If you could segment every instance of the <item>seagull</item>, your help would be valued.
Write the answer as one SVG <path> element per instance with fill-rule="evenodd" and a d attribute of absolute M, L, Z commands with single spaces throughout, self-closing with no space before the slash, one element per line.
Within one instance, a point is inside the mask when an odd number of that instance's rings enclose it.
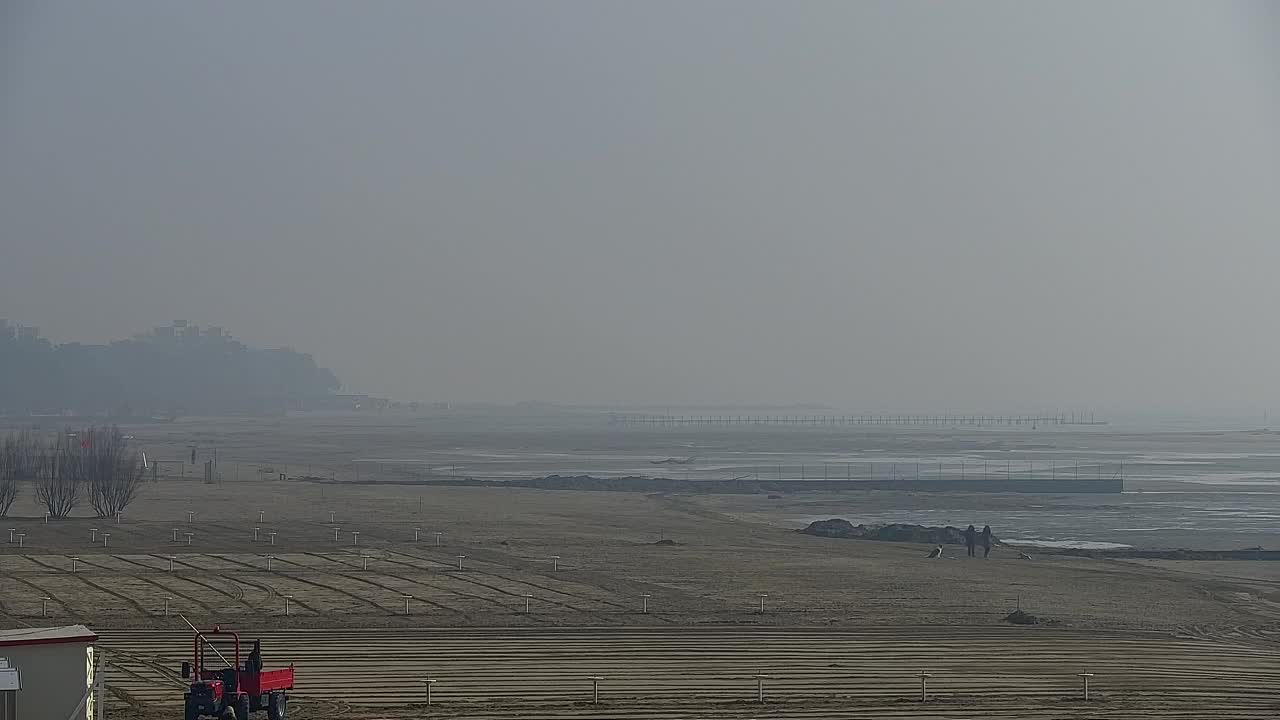
<path fill-rule="evenodd" d="M 928 557 L 930 559 L 942 558 L 943 548 L 940 544 L 939 546 L 932 550 Z"/>

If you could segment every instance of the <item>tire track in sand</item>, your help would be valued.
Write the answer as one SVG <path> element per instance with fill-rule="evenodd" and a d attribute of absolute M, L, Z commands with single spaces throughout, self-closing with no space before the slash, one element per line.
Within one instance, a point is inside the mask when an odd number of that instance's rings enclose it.
<path fill-rule="evenodd" d="M 606 600 L 595 600 L 535 583 L 508 577 L 482 570 L 473 570 L 468 572 L 537 588 L 585 602 L 598 602 L 631 612 L 631 608 Z M 540 600 L 574 612 L 603 619 L 607 617 L 599 611 L 583 609 L 551 598 L 542 597 Z M 450 574 L 449 576 L 461 581 L 472 583 L 510 597 L 519 598 L 524 596 L 483 582 L 471 577 Z M 409 553 L 389 550 L 385 552 L 428 562 L 440 562 L 434 559 L 420 557 Z M 421 570 L 426 570 L 408 563 L 387 558 L 387 561 Z M 441 563 L 443 571 L 451 569 L 448 565 Z"/>
<path fill-rule="evenodd" d="M 165 594 L 173 593 L 176 598 L 192 603 L 197 606 L 205 613 L 211 615 L 217 614 L 210 605 L 195 597 L 169 587 L 161 583 L 138 574 L 123 573 L 128 577 L 145 583 L 160 590 Z M 137 561 L 122 557 L 112 555 L 114 560 L 136 566 L 148 570 L 156 570 L 156 569 Z M 81 562 L 88 566 L 112 572 L 112 568 L 106 568 L 81 559 Z"/>
<path fill-rule="evenodd" d="M 439 591 L 452 592 L 457 595 L 486 602 L 500 608 L 506 608 L 499 601 L 486 597 L 458 591 L 450 591 L 440 587 L 390 573 L 380 572 L 379 574 L 397 578 L 412 585 Z M 334 572 L 337 576 L 361 581 L 400 594 L 399 589 L 392 588 L 356 575 L 349 574 L 352 569 L 349 565 L 326 555 L 308 552 L 302 554 L 335 563 L 340 566 L 346 572 Z M 429 605 L 448 612 L 460 613 L 466 617 L 467 612 L 422 598 L 416 598 Z M 297 565 L 302 568 L 307 566 Z"/>
<path fill-rule="evenodd" d="M 93 581 L 79 573 L 67 573 L 79 581 L 115 598 L 125 602 L 131 606 L 139 613 L 149 617 L 152 613 L 145 608 L 141 603 L 128 596 L 118 592 Z M 63 569 L 49 564 L 35 556 L 27 556 L 29 560 L 46 568 L 61 573 L 66 573 Z M 33 584 L 15 577 L 13 578 L 32 587 L 37 587 Z M 57 600 L 64 607 L 70 609 L 69 605 L 63 601 Z M 53 593 L 43 590 L 50 598 L 54 598 Z"/>
<path fill-rule="evenodd" d="M 380 611 L 385 611 L 385 609 L 368 599 L 356 594 L 344 590 L 306 579 L 296 575 L 267 571 L 255 565 L 224 555 L 218 555 L 219 559 L 229 563 L 235 564 L 260 573 L 275 575 L 306 585 L 334 592 L 370 606 Z M 291 602 L 316 615 L 326 615 L 294 597 Z M 243 580 L 247 584 L 267 590 L 273 596 L 278 594 L 275 588 Z M 276 561 L 281 562 L 289 562 L 277 556 Z"/>

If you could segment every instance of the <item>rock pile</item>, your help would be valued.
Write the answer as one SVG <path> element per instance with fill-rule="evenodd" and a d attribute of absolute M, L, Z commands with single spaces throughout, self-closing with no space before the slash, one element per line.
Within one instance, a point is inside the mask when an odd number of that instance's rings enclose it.
<path fill-rule="evenodd" d="M 1018 625 L 1033 625 L 1040 624 L 1041 620 L 1037 616 L 1030 614 L 1018 609 L 1003 618 L 1005 622 Z"/>
<path fill-rule="evenodd" d="M 844 519 L 834 518 L 826 520 L 815 521 L 799 532 L 822 537 L 849 538 L 937 545 L 965 545 L 964 530 L 952 526 L 940 527 L 908 524 L 868 525 L 860 524 L 856 526 Z M 998 539 L 993 536 L 993 542 L 998 543 Z"/>

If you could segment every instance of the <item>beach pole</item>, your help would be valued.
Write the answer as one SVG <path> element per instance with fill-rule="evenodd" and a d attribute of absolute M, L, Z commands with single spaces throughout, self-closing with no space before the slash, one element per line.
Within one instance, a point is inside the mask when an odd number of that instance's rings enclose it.
<path fill-rule="evenodd" d="M 1083 701 L 1088 702 L 1089 700 L 1089 681 L 1091 677 L 1094 677 L 1094 673 L 1086 672 L 1076 674 L 1082 679 Z"/>
<path fill-rule="evenodd" d="M 589 676 L 588 679 L 592 681 L 593 689 L 593 695 L 592 704 L 598 704 L 599 700 L 598 687 L 599 683 L 605 679 L 601 676 Z"/>
<path fill-rule="evenodd" d="M 757 702 L 762 704 L 765 702 L 764 693 L 764 680 L 770 676 L 763 674 L 757 674 L 754 676 L 757 680 Z"/>

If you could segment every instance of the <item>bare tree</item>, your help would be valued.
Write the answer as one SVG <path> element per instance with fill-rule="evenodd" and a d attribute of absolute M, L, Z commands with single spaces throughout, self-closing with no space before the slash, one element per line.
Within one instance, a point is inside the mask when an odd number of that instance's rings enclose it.
<path fill-rule="evenodd" d="M 78 438 L 68 430 L 58 434 L 51 442 L 41 445 L 38 458 L 35 488 L 37 498 L 45 507 L 52 518 L 65 518 L 79 503 L 82 483 L 80 466 L 81 450 Z"/>
<path fill-rule="evenodd" d="M 108 517 L 122 511 L 131 503 L 142 483 L 144 470 L 139 452 L 122 433 L 116 425 L 108 428 L 90 427 L 79 433 L 81 452 L 79 467 L 80 477 L 89 496 L 90 503 L 99 517 Z"/>
<path fill-rule="evenodd" d="M 6 516 L 19 494 L 21 483 L 36 476 L 39 461 L 41 446 L 40 440 L 27 429 L 19 432 L 7 434 L 0 443 L 0 516 Z"/>

